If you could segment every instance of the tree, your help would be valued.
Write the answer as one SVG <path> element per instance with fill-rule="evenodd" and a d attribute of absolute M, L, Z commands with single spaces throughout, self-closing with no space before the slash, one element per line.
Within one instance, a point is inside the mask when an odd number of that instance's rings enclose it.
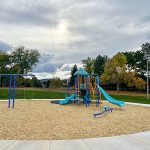
<path fill-rule="evenodd" d="M 129 71 L 133 70 L 137 72 L 135 73 L 138 73 L 142 78 L 146 77 L 144 76 L 146 72 L 146 59 L 144 55 L 145 55 L 145 54 L 150 56 L 150 43 L 144 43 L 146 44 L 142 44 L 141 49 L 141 50 L 126 52 L 123 54 L 126 56 L 128 68 Z"/>
<path fill-rule="evenodd" d="M 87 57 L 87 58 L 82 60 L 82 62 L 84 69 L 90 74 L 88 75 L 92 75 L 93 72 L 94 74 L 94 68 L 93 70 L 94 66 L 94 63 L 95 59 L 90 58 L 92 57 Z"/>
<path fill-rule="evenodd" d="M 133 71 L 133 70 L 140 75 L 142 76 L 140 77 L 144 77 L 144 76 L 146 69 L 146 60 L 144 56 L 144 52 L 141 50 L 137 50 L 139 51 L 131 52 L 133 51 L 127 52 L 124 53 L 127 59 L 127 63 L 128 69 L 129 71 Z"/>
<path fill-rule="evenodd" d="M 61 80 L 61 79 L 57 77 L 51 80 L 51 86 L 54 87 L 62 87 L 63 85 L 63 80 Z"/>
<path fill-rule="evenodd" d="M 3 73 L 15 73 L 22 74 L 26 73 L 30 71 L 32 71 L 33 67 L 35 67 L 37 64 L 39 60 L 40 55 L 38 51 L 36 50 L 31 49 L 27 49 L 24 47 L 20 47 L 16 49 L 9 54 L 5 52 L 1 51 L 0 52 L 0 72 Z"/>
<path fill-rule="evenodd" d="M 9 64 L 10 64 L 10 58 L 9 54 L 6 53 L 2 51 L 0 51 L 0 73 L 7 73 Z"/>
<path fill-rule="evenodd" d="M 104 72 L 101 77 L 101 81 L 102 83 L 115 82 L 117 85 L 117 91 L 119 91 L 119 86 L 121 82 L 122 84 L 125 75 L 126 69 L 126 58 L 124 54 L 122 53 L 117 53 L 116 55 L 111 58 L 113 59 L 107 60 L 109 61 L 105 64 L 104 71 Z"/>
<path fill-rule="evenodd" d="M 135 85 L 137 89 L 141 90 L 145 89 L 146 86 L 146 82 L 141 78 L 137 78 L 136 83 Z"/>
<path fill-rule="evenodd" d="M 136 70 L 135 57 L 135 52 L 131 51 L 126 52 L 122 53 L 126 56 L 127 64 L 127 65 L 129 72 L 132 70 Z"/>
<path fill-rule="evenodd" d="M 14 69 L 16 73 L 17 70 L 17 73 L 23 74 L 28 72 L 31 71 L 32 71 L 33 67 L 35 67 L 37 64 L 39 60 L 40 55 L 38 51 L 36 50 L 31 49 L 27 49 L 24 47 L 20 47 L 16 49 L 11 53 L 12 59 L 12 65 L 11 63 L 12 67 L 11 65 L 12 70 Z"/>
<path fill-rule="evenodd" d="M 141 48 L 142 46 L 142 50 L 141 51 L 146 54 L 150 56 L 150 43 L 144 43 L 146 44 L 142 44 Z"/>
<path fill-rule="evenodd" d="M 34 76 L 33 78 L 32 76 L 32 87 L 42 87 L 42 85 L 40 81 L 41 80 L 36 79 L 38 78 Z"/>
<path fill-rule="evenodd" d="M 108 58 L 108 57 L 104 55 L 105 56 L 98 55 L 95 60 L 94 63 L 93 67 L 94 71 L 94 74 L 98 74 L 96 75 L 101 76 L 104 71 L 104 67 L 106 62 Z"/>
<path fill-rule="evenodd" d="M 125 84 L 129 87 L 135 87 L 136 79 L 136 73 L 134 72 L 126 72 L 126 74 L 124 80 Z"/>
<path fill-rule="evenodd" d="M 75 64 L 71 70 L 71 75 L 69 83 L 70 86 L 73 86 L 75 83 L 75 78 L 74 74 L 77 70 L 77 65 Z"/>
<path fill-rule="evenodd" d="M 126 72 L 126 74 L 124 80 L 128 87 L 135 87 L 139 90 L 141 90 L 145 89 L 146 82 L 141 78 L 139 76 L 136 72 Z"/>

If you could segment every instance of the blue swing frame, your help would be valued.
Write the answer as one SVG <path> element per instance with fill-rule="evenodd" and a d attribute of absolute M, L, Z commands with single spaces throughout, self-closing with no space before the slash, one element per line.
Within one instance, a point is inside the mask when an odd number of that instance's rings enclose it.
<path fill-rule="evenodd" d="M 10 108 L 11 100 L 11 94 L 12 94 L 12 108 L 14 108 L 15 104 L 16 89 L 16 86 L 17 76 L 27 76 L 25 77 L 30 76 L 34 77 L 36 75 L 30 74 L 0 74 L 0 76 L 9 76 L 9 82 L 10 80 L 9 84 L 8 97 L 8 108 Z M 13 93 L 12 93 L 11 92 L 13 88 Z M 12 84 L 13 82 L 13 86 L 12 88 Z M 14 78 L 14 82 L 13 80 Z"/>

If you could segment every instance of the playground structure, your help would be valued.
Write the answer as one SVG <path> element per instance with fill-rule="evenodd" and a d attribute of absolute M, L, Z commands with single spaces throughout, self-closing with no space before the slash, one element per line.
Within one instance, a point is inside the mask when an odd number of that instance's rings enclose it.
<path fill-rule="evenodd" d="M 12 107 L 13 109 L 15 104 L 16 90 L 17 83 L 16 80 L 17 82 L 17 78 L 18 76 L 27 77 L 32 77 L 35 75 L 29 74 L 0 74 L 0 77 L 9 77 L 9 82 L 8 97 L 8 108 L 10 108 L 11 100 L 12 98 Z"/>
<path fill-rule="evenodd" d="M 65 98 L 65 100 L 61 101 L 60 100 L 60 104 L 66 104 L 72 102 L 77 103 L 79 104 L 82 98 L 83 103 L 87 104 L 85 105 L 88 106 L 89 106 L 92 101 L 95 101 L 96 102 L 96 106 L 99 106 L 101 97 L 100 93 L 98 89 L 99 82 L 99 78 L 98 76 L 94 77 L 90 76 L 89 75 L 83 68 L 81 68 L 74 74 L 75 78 L 74 93 L 70 96 Z"/>
<path fill-rule="evenodd" d="M 100 94 L 98 90 L 97 85 L 99 85 L 99 78 L 98 76 L 94 77 L 90 76 L 89 75 L 83 68 L 81 68 L 74 74 L 75 78 L 75 93 L 77 96 L 76 100 L 79 104 L 80 101 L 80 98 L 83 99 L 83 103 L 85 103 L 87 107 L 88 106 L 89 106 L 91 101 L 95 101 L 96 102 L 96 106 L 99 106 L 100 101 L 101 97 L 100 99 Z"/>
<path fill-rule="evenodd" d="M 101 87 L 100 86 L 100 81 L 98 76 L 89 76 L 89 72 L 88 74 L 83 68 L 81 68 L 74 73 L 75 79 L 74 93 L 70 96 L 67 97 L 63 100 L 58 103 L 62 105 L 67 104 L 73 102 L 79 104 L 81 100 L 85 105 L 86 103 L 86 107 L 90 105 L 91 102 L 96 102 L 96 106 L 99 106 L 99 104 L 101 109 L 101 93 L 105 98 L 106 100 L 112 104 L 116 105 L 120 107 L 124 106 L 125 104 L 125 102 L 118 100 L 117 100 L 113 98 Z M 94 116 L 100 115 L 106 112 L 111 111 L 112 113 L 112 108 L 107 108 L 109 109 L 105 109 L 100 113 L 96 113 L 96 115 Z"/>

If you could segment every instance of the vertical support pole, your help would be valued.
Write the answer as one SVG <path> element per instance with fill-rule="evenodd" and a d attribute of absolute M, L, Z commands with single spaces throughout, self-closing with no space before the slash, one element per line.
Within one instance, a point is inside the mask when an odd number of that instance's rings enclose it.
<path fill-rule="evenodd" d="M 84 89 L 86 89 L 86 77 L 84 77 Z"/>
<path fill-rule="evenodd" d="M 97 82 L 97 78 L 95 78 L 94 81 L 94 87 L 96 90 L 97 84 L 96 86 Z"/>
<path fill-rule="evenodd" d="M 13 109 L 14 107 L 15 100 L 16 90 L 16 78 L 17 78 L 15 74 L 14 79 L 14 81 L 13 94 L 12 107 Z"/>
<path fill-rule="evenodd" d="M 77 95 L 77 77 L 75 77 L 75 94 Z M 76 95 L 76 99 L 74 99 L 74 105 L 76 103 L 77 97 Z"/>
<path fill-rule="evenodd" d="M 99 82 L 99 78 L 100 77 L 96 76 L 96 89 L 97 99 L 96 106 L 99 106 L 100 102 L 100 97 L 98 88 Z"/>
<path fill-rule="evenodd" d="M 98 80 L 96 75 L 95 81 L 96 79 L 95 83 L 96 95 L 96 108 L 98 105 L 98 95 L 97 84 L 97 80 Z"/>
<path fill-rule="evenodd" d="M 2 83 L 2 78 L 0 74 L 0 87 Z"/>
<path fill-rule="evenodd" d="M 10 81 L 9 85 L 8 98 L 8 108 L 10 108 L 10 104 L 11 94 L 12 82 L 12 75 L 10 75 Z"/>
<path fill-rule="evenodd" d="M 90 84 L 88 84 L 89 80 L 88 82 L 88 77 L 86 77 L 86 107 L 88 107 L 90 103 L 89 100 L 89 89 L 88 85 Z"/>
<path fill-rule="evenodd" d="M 88 97 L 87 84 L 87 76 L 86 79 L 86 100 L 85 98 L 86 108 L 87 106 L 87 101 Z"/>
<path fill-rule="evenodd" d="M 76 90 L 77 86 L 76 88 L 77 80 L 77 78 L 75 76 L 75 86 L 74 84 L 75 88 L 75 94 L 77 94 Z"/>
<path fill-rule="evenodd" d="M 70 87 L 68 83 L 68 89 L 67 96 L 71 95 L 70 94 Z"/>
<path fill-rule="evenodd" d="M 147 101 L 149 98 L 149 66 L 148 68 L 149 64 L 148 60 L 149 61 L 147 56 Z"/>
<path fill-rule="evenodd" d="M 78 98 L 79 98 L 80 86 L 80 79 L 78 75 L 77 78 L 77 84 L 78 82 L 77 88 Z"/>

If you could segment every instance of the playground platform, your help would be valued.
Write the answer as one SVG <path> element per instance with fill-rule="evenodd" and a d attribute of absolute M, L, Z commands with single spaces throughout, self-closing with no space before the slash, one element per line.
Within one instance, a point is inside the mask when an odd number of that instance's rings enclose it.
<path fill-rule="evenodd" d="M 78 150 L 121 150 L 130 150 L 128 149 L 137 150 L 149 150 L 150 146 L 150 131 L 146 132 L 143 132 L 135 134 L 125 135 L 111 137 L 93 138 L 87 139 L 67 140 L 45 140 L 37 141 L 39 140 L 33 141 L 28 141 L 22 140 L 24 141 L 18 140 L 1 140 L 0 143 L 0 149 L 3 150 Z"/>

